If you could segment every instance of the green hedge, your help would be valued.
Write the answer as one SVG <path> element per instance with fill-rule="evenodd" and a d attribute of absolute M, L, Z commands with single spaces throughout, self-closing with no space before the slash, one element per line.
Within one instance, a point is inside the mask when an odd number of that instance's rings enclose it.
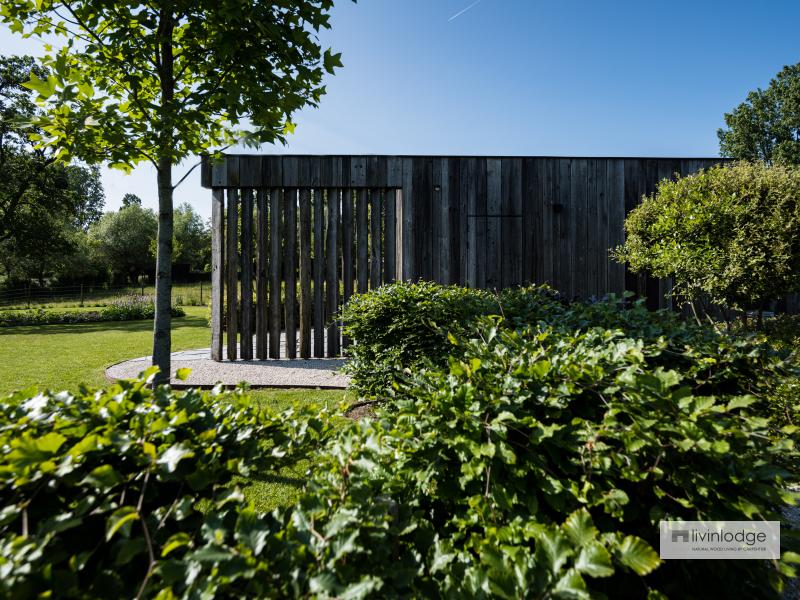
<path fill-rule="evenodd" d="M 504 314 L 512 324 L 535 322 L 540 319 L 553 319 L 564 310 L 564 305 L 553 290 L 544 286 L 505 290 L 498 295 L 483 290 L 441 285 L 429 282 L 388 284 L 366 294 L 355 294 L 342 309 L 343 332 L 353 343 L 347 350 L 349 361 L 346 367 L 352 379 L 351 386 L 361 397 L 383 397 L 402 376 L 403 370 L 414 370 L 425 365 L 444 365 L 451 348 L 447 335 L 464 336 L 474 332 L 475 320 L 482 315 Z"/>
<path fill-rule="evenodd" d="M 370 418 L 335 429 L 328 415 L 312 408 L 276 414 L 250 405 L 243 393 L 150 391 L 144 381 L 122 383 L 103 392 L 15 395 L 5 401 L 0 416 L 0 597 L 105 597 L 115 596 L 172 597 L 312 597 L 691 598 L 728 597 L 775 598 L 800 561 L 796 535 L 783 528 L 782 561 L 660 561 L 656 549 L 659 519 L 781 520 L 781 511 L 797 502 L 799 428 L 775 417 L 769 397 L 792 368 L 768 345 L 755 338 L 734 338 L 688 324 L 668 313 L 650 313 L 639 304 L 626 308 L 615 300 L 565 305 L 547 290 L 517 290 L 498 297 L 446 288 L 441 307 L 427 306 L 424 313 L 451 316 L 457 306 L 466 307 L 461 330 L 403 317 L 405 336 L 428 330 L 437 342 L 429 345 L 424 336 L 404 347 L 416 361 L 435 348 L 435 359 L 395 380 L 391 404 Z M 306 488 L 294 507 L 257 514 L 234 487 L 237 476 L 270 477 L 288 461 L 312 457 Z M 481 303 L 507 316 L 480 317 Z M 374 334 L 390 345 L 385 329 Z"/>
<path fill-rule="evenodd" d="M 276 475 L 282 467 L 308 455 L 332 431 L 323 413 L 312 408 L 275 412 L 254 406 L 241 392 L 176 392 L 164 387 L 151 391 L 148 379 L 125 381 L 98 392 L 11 395 L 0 404 L 0 597 L 113 598 L 151 597 L 164 588 L 181 595 L 191 589 L 192 573 L 215 563 L 215 541 L 256 515 L 244 508 L 242 493 L 233 485 L 239 477 Z M 260 547 L 258 531 L 248 542 Z"/>
<path fill-rule="evenodd" d="M 27 311 L 8 311 L 0 312 L 0 326 L 12 326 L 89 323 L 112 321 L 146 320 L 154 319 L 155 309 L 152 297 L 148 296 L 124 296 L 113 301 L 98 311 L 49 311 L 41 308 Z M 170 311 L 173 317 L 185 317 L 185 312 L 180 306 L 173 306 Z"/>

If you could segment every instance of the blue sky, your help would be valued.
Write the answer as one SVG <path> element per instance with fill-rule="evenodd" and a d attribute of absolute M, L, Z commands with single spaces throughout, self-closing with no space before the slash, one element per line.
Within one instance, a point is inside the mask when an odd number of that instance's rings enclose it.
<path fill-rule="evenodd" d="M 330 153 L 691 156 L 717 156 L 716 129 L 723 124 L 722 115 L 743 100 L 749 90 L 765 86 L 783 65 L 800 62 L 800 1 L 696 1 L 479 0 L 362 0 L 357 4 L 339 0 L 332 16 L 333 29 L 322 34 L 323 43 L 343 53 L 344 69 L 327 81 L 328 92 L 319 108 L 296 115 L 297 129 L 287 148 L 264 148 L 265 152 Z M 140 195 L 148 206 L 155 206 L 155 174 L 145 166 L 129 177 L 117 172 L 104 172 L 108 208 L 117 208 L 125 191 Z M 208 193 L 199 187 L 199 178 L 193 175 L 177 190 L 176 201 L 189 201 L 203 214 L 208 216 Z M 22 42 L 4 29 L 0 31 L 2 53 L 38 52 L 36 44 Z"/>

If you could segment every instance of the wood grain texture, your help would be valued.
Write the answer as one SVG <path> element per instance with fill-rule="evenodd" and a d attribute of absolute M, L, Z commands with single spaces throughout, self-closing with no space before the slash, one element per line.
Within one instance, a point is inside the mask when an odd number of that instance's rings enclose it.
<path fill-rule="evenodd" d="M 395 281 L 396 277 L 396 260 L 397 256 L 396 243 L 396 224 L 397 204 L 398 194 L 396 189 L 386 189 L 384 196 L 384 239 L 383 244 L 384 266 L 384 272 L 383 279 L 384 283 L 389 283 Z"/>
<path fill-rule="evenodd" d="M 297 233 L 297 200 L 298 190 L 294 188 L 286 188 L 284 192 L 284 244 L 282 257 L 284 264 L 284 310 L 286 358 L 296 359 L 297 341 L 296 298 L 297 283 L 296 279 Z"/>
<path fill-rule="evenodd" d="M 314 356 L 319 358 L 324 357 L 325 353 L 324 343 L 325 335 L 324 327 L 325 317 L 324 278 L 325 259 L 324 246 L 326 224 L 323 190 L 316 187 L 313 191 L 313 209 L 314 213 L 313 230 L 314 239 L 313 276 L 314 283 L 313 288 L 314 299 L 313 318 Z"/>
<path fill-rule="evenodd" d="M 253 190 L 248 188 L 241 191 L 241 266 L 240 270 L 241 276 L 241 313 L 240 352 L 242 360 L 253 360 L 253 324 L 252 319 L 253 297 L 253 263 L 252 259 L 253 237 Z"/>
<path fill-rule="evenodd" d="M 327 201 L 328 219 L 326 237 L 326 310 L 327 332 L 327 357 L 338 357 L 340 349 L 339 328 L 337 317 L 339 305 L 339 265 L 338 246 L 339 198 L 339 188 L 328 188 L 327 193 Z"/>
<path fill-rule="evenodd" d="M 239 192 L 235 190 L 228 190 L 228 202 L 226 251 L 227 263 L 226 269 L 227 281 L 227 360 L 236 360 L 238 351 L 238 277 L 239 262 L 238 258 Z"/>
<path fill-rule="evenodd" d="M 282 230 L 283 192 L 282 188 L 270 188 L 270 278 L 269 295 L 270 306 L 269 333 L 269 357 L 273 359 L 281 358 L 280 341 L 282 326 L 281 304 L 282 284 L 281 271 L 283 267 L 282 252 Z"/>
<path fill-rule="evenodd" d="M 358 293 L 364 293 L 368 291 L 369 283 L 369 212 L 368 193 L 366 189 L 360 189 L 357 191 L 356 218 L 356 235 L 357 257 L 356 271 L 357 275 L 357 289 Z"/>
<path fill-rule="evenodd" d="M 719 164 L 723 159 L 667 158 L 615 158 L 525 157 L 229 155 L 219 160 L 203 159 L 200 182 L 212 190 L 212 358 L 221 359 L 225 345 L 229 359 L 238 359 L 237 344 L 240 332 L 247 339 L 255 331 L 257 357 L 276 356 L 287 311 L 284 282 L 294 272 L 300 274 L 301 347 L 306 330 L 313 339 L 305 350 L 316 356 L 338 353 L 339 335 L 333 316 L 349 295 L 396 279 L 427 279 L 481 288 L 505 287 L 530 282 L 549 283 L 568 297 L 589 297 L 628 290 L 648 298 L 649 306 L 669 307 L 670 282 L 634 275 L 612 259 L 608 252 L 624 242 L 624 218 L 662 180 Z M 300 212 L 300 267 L 286 265 L 283 189 L 300 189 L 300 198 L 308 198 L 307 230 Z M 254 190 L 256 195 L 255 256 L 247 260 L 251 222 L 242 218 Z M 255 325 L 240 309 L 249 302 L 247 265 L 255 261 Z M 330 349 L 323 349 L 324 327 L 333 327 L 338 333 Z M 321 193 L 323 189 L 338 199 L 344 189 L 347 200 L 329 206 Z M 227 345 L 223 329 L 228 326 Z"/>
<path fill-rule="evenodd" d="M 375 289 L 381 285 L 382 275 L 382 236 L 381 232 L 383 216 L 382 215 L 382 191 L 378 189 L 371 189 L 370 195 L 370 288 Z"/>
<path fill-rule="evenodd" d="M 299 193 L 299 240 L 300 262 L 299 267 L 300 289 L 299 319 L 300 329 L 300 358 L 307 359 L 311 357 L 312 301 L 311 272 L 312 268 L 311 255 L 312 242 L 311 225 L 311 188 L 302 188 Z"/>
<path fill-rule="evenodd" d="M 268 214 L 267 191 L 262 188 L 256 192 L 256 211 L 257 215 L 256 222 L 256 358 L 261 361 L 268 357 L 269 314 L 268 291 Z"/>
<path fill-rule="evenodd" d="M 218 362 L 223 359 L 223 322 L 224 298 L 224 190 L 215 188 L 212 192 L 211 247 L 211 330 L 212 334 L 211 345 L 211 359 Z"/>
<path fill-rule="evenodd" d="M 342 304 L 346 303 L 349 299 L 353 292 L 354 274 L 354 254 L 355 244 L 353 228 L 353 196 L 351 188 L 346 188 L 342 191 L 341 210 L 341 237 L 343 293 Z"/>

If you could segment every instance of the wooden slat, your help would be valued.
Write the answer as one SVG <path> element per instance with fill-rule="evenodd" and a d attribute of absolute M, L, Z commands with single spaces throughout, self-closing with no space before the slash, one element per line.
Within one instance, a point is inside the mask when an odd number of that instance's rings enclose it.
<path fill-rule="evenodd" d="M 284 268 L 284 279 L 285 285 L 284 294 L 286 350 L 286 357 L 290 359 L 296 358 L 297 342 L 296 299 L 296 263 L 297 245 L 296 241 L 297 225 L 297 188 L 286 188 L 284 192 L 284 246 L 283 250 Z"/>
<path fill-rule="evenodd" d="M 435 280 L 445 284 L 451 283 L 450 263 L 451 253 L 453 249 L 453 240 L 451 239 L 450 220 L 451 205 L 449 168 L 450 170 L 450 162 L 448 158 L 444 158 L 440 161 L 440 166 L 437 173 L 440 190 L 436 204 L 431 208 L 437 213 L 433 221 L 437 223 L 437 242 L 434 254 L 435 264 L 434 276 Z"/>
<path fill-rule="evenodd" d="M 624 243 L 625 195 L 625 181 L 626 161 L 622 159 L 612 159 L 608 160 L 609 168 L 609 198 L 608 202 L 609 220 L 609 248 L 614 248 Z M 621 296 L 625 290 L 625 279 L 626 269 L 624 265 L 614 261 L 609 264 L 609 291 Z"/>
<path fill-rule="evenodd" d="M 257 216 L 256 225 L 256 317 L 256 359 L 261 360 L 268 358 L 268 325 L 269 319 L 268 296 L 268 226 L 267 193 L 265 189 L 261 188 L 256 193 Z"/>
<path fill-rule="evenodd" d="M 588 297 L 587 240 L 588 221 L 587 216 L 587 181 L 588 163 L 586 159 L 575 159 L 573 165 L 570 200 L 574 217 L 570 220 L 575 230 L 571 230 L 571 236 L 573 255 L 572 269 L 573 295 L 582 299 Z"/>
<path fill-rule="evenodd" d="M 522 280 L 526 284 L 536 281 L 536 263 L 537 255 L 534 244 L 540 240 L 540 211 L 535 210 L 533 204 L 536 197 L 535 191 L 537 183 L 534 159 L 527 158 L 522 160 L 522 172 L 521 176 L 522 182 L 521 190 L 522 230 Z"/>
<path fill-rule="evenodd" d="M 269 293 L 270 297 L 270 306 L 269 357 L 274 359 L 281 358 L 280 343 L 282 325 L 281 308 L 282 283 L 281 279 L 282 259 L 282 242 L 281 238 L 282 228 L 282 216 L 283 192 L 282 188 L 271 188 L 270 193 L 270 285 Z"/>
<path fill-rule="evenodd" d="M 414 261 L 415 261 L 413 240 L 414 218 L 414 213 L 413 209 L 414 205 L 413 197 L 414 193 L 413 180 L 413 162 L 411 158 L 403 158 L 402 162 L 403 168 L 403 186 L 401 194 L 402 210 L 402 221 L 401 230 L 402 234 L 398 242 L 401 248 L 402 258 L 400 269 L 403 280 L 410 280 L 414 278 Z"/>
<path fill-rule="evenodd" d="M 241 194 L 241 315 L 240 352 L 242 360 L 253 360 L 253 332 L 252 313 L 253 289 L 252 284 L 253 280 L 252 261 L 253 231 L 253 189 L 244 189 Z"/>
<path fill-rule="evenodd" d="M 502 243 L 501 276 L 502 287 L 508 287 L 518 285 L 522 282 L 522 191 L 522 160 L 517 158 L 502 159 L 501 168 L 501 211 L 503 216 L 500 220 Z"/>
<path fill-rule="evenodd" d="M 558 170 L 556 182 L 557 194 L 557 204 L 554 208 L 557 234 L 557 276 L 555 280 L 555 288 L 568 299 L 572 299 L 573 293 L 571 276 L 572 272 L 572 241 L 570 237 L 570 222 L 573 217 L 570 201 L 571 159 L 558 159 Z"/>
<path fill-rule="evenodd" d="M 239 265 L 238 254 L 238 213 L 239 205 L 238 190 L 228 189 L 227 248 L 226 254 L 227 258 L 227 359 L 232 360 L 237 360 L 238 304 L 238 271 Z"/>
<path fill-rule="evenodd" d="M 340 348 L 339 339 L 339 328 L 337 320 L 339 304 L 339 281 L 338 236 L 339 214 L 339 188 L 328 188 L 327 196 L 328 221 L 326 243 L 326 259 L 327 263 L 326 280 L 327 309 L 326 313 L 327 327 L 327 356 L 332 357 L 338 356 Z"/>
<path fill-rule="evenodd" d="M 212 192 L 211 256 L 211 359 L 215 361 L 221 361 L 223 356 L 223 322 L 224 298 L 224 190 L 215 188 Z"/>
<path fill-rule="evenodd" d="M 381 285 L 382 269 L 381 234 L 382 208 L 382 191 L 378 189 L 372 189 L 370 192 L 370 285 L 371 289 L 375 289 Z"/>
<path fill-rule="evenodd" d="M 353 253 L 354 247 L 353 220 L 353 196 L 351 188 L 344 188 L 342 193 L 341 233 L 342 237 L 341 243 L 342 253 L 343 304 L 348 301 L 353 292 L 354 272 L 354 257 Z"/>
<path fill-rule="evenodd" d="M 465 158 L 462 165 L 461 193 L 465 203 L 464 228 L 464 247 L 462 265 L 462 270 L 464 274 L 464 285 L 473 288 L 477 287 L 477 273 L 478 265 L 476 217 L 477 211 L 476 168 L 477 158 Z"/>
<path fill-rule="evenodd" d="M 364 293 L 368 291 L 369 279 L 369 257 L 368 240 L 369 236 L 368 201 L 367 189 L 358 189 L 357 194 L 356 221 L 357 251 L 357 292 Z"/>
<path fill-rule="evenodd" d="M 501 288 L 502 259 L 501 244 L 501 217 L 502 213 L 501 200 L 501 159 L 487 159 L 487 166 L 486 226 L 486 288 L 491 289 Z"/>
<path fill-rule="evenodd" d="M 324 341 L 325 337 L 324 323 L 325 319 L 324 292 L 324 279 L 325 257 L 324 249 L 325 229 L 325 216 L 323 190 L 317 187 L 313 192 L 313 198 L 314 220 L 313 224 L 314 246 L 313 271 L 314 283 L 313 291 L 314 295 L 313 319 L 314 337 L 314 356 L 319 358 L 325 355 Z"/>
<path fill-rule="evenodd" d="M 449 275 L 450 283 L 457 284 L 461 281 L 461 220 L 461 206 L 459 194 L 460 186 L 460 173 L 461 161 L 457 158 L 449 158 L 448 175 L 449 210 L 449 222 L 450 238 L 449 242 L 451 246 L 449 261 Z"/>
<path fill-rule="evenodd" d="M 300 257 L 300 308 L 299 312 L 300 332 L 300 358 L 307 359 L 311 357 L 312 296 L 311 285 L 311 248 L 312 244 L 311 227 L 311 192 L 309 188 L 302 188 L 299 193 L 300 231 L 299 235 Z"/>
<path fill-rule="evenodd" d="M 385 191 L 384 204 L 384 282 L 393 282 L 396 278 L 396 223 L 397 201 L 398 196 L 396 189 L 388 189 Z"/>

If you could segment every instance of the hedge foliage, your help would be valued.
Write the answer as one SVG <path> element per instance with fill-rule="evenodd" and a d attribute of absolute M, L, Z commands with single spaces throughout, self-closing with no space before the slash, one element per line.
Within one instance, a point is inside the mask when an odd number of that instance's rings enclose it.
<path fill-rule="evenodd" d="M 87 311 L 49 311 L 41 308 L 27 311 L 0 311 L 0 326 L 19 326 L 86 323 L 114 321 L 147 320 L 154 318 L 155 311 L 153 298 L 149 296 L 130 295 L 117 298 L 99 310 Z M 185 311 L 179 306 L 172 306 L 171 311 L 173 317 L 180 317 L 185 316 Z"/>
<path fill-rule="evenodd" d="M 448 334 L 466 338 L 475 332 L 476 319 L 483 315 L 504 314 L 512 325 L 556 318 L 565 309 L 556 292 L 546 287 L 534 287 L 503 290 L 499 295 L 482 290 L 442 285 L 422 281 L 417 283 L 397 283 L 383 286 L 371 292 L 352 296 L 342 310 L 343 334 L 355 343 L 347 348 L 349 360 L 346 368 L 352 379 L 351 386 L 361 397 L 383 397 L 405 370 L 413 371 L 425 365 L 445 365 L 452 347 L 448 340 Z"/>
<path fill-rule="evenodd" d="M 331 432 L 323 413 L 311 408 L 276 413 L 256 409 L 242 393 L 150 390 L 151 373 L 145 380 L 121 382 L 103 391 L 52 394 L 18 393 L 4 399 L 0 408 L 0 597 L 125 598 L 155 595 L 161 588 L 187 594 L 199 565 L 215 563 L 215 541 L 239 519 L 247 518 L 240 491 L 233 485 L 238 477 L 270 473 L 306 455 Z M 256 534 L 250 542 L 259 544 Z"/>
<path fill-rule="evenodd" d="M 564 304 L 547 289 L 529 288 L 498 296 L 441 288 L 436 301 L 413 319 L 397 314 L 397 340 L 419 339 L 403 347 L 417 367 L 392 381 L 392 394 L 374 416 L 336 428 L 327 414 L 313 409 L 274 413 L 255 409 L 242 394 L 150 391 L 142 380 L 79 395 L 18 394 L 5 404 L 0 422 L 0 596 L 106 597 L 113 595 L 172 598 L 308 596 L 326 598 L 456 597 L 545 598 L 775 598 L 800 561 L 797 539 L 784 528 L 781 561 L 660 561 L 656 549 L 659 519 L 781 519 L 781 510 L 798 501 L 798 427 L 777 418 L 767 398 L 792 368 L 758 338 L 734 338 L 611 299 L 593 304 Z M 238 476 L 267 477 L 288 461 L 313 456 L 305 490 L 296 505 L 267 514 L 257 514 L 234 487 Z M 379 298 L 386 302 L 437 291 L 437 285 L 415 284 Z M 452 315 L 456 305 L 467 307 L 456 325 L 433 327 L 426 315 Z M 393 324 L 392 312 L 379 309 L 380 300 L 363 296 L 359 300 Z M 479 310 L 501 309 L 505 316 L 478 316 Z"/>
<path fill-rule="evenodd" d="M 738 309 L 758 307 L 800 289 L 800 168 L 743 163 L 716 167 L 672 181 L 662 181 L 654 195 L 647 197 L 626 219 L 626 242 L 614 252 L 618 259 L 628 263 L 633 272 L 647 272 L 659 277 L 673 277 L 676 298 L 692 301 L 705 298 L 723 308 Z"/>

